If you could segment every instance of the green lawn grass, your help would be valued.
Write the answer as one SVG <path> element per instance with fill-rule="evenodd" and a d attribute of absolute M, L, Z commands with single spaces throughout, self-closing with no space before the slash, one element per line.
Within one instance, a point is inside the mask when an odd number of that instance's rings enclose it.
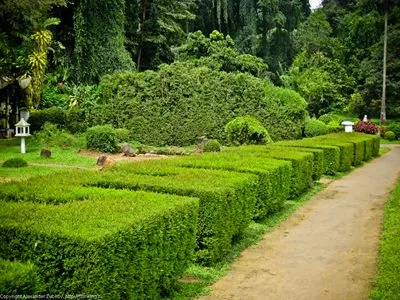
<path fill-rule="evenodd" d="M 383 233 L 381 239 L 381 243 L 378 261 L 378 273 L 375 279 L 374 286 L 370 294 L 370 299 L 380 299 L 391 300 L 400 299 L 400 177 L 385 207 L 385 212 L 383 224 Z"/>
<path fill-rule="evenodd" d="M 21 168 L 5 168 L 0 166 L 0 184 L 5 183 L 11 181 L 23 181 L 35 176 L 52 174 L 59 171 L 65 170 L 65 167 L 59 167 L 39 166 L 29 166 Z"/>
<path fill-rule="evenodd" d="M 95 166 L 96 158 L 86 157 L 78 153 L 77 149 L 73 148 L 61 148 L 57 147 L 51 148 L 52 154 L 51 158 L 44 158 L 40 157 L 40 147 L 31 142 L 27 141 L 27 148 L 25 154 L 20 153 L 20 143 L 19 139 L 13 139 L 9 140 L 0 140 L 0 162 L 12 158 L 22 158 L 29 163 L 50 164 L 58 164 L 71 166 L 90 167 Z"/>

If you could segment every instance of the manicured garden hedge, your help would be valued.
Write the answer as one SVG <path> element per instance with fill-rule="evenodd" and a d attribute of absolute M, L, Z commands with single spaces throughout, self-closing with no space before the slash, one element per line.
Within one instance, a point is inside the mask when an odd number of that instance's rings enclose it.
<path fill-rule="evenodd" d="M 289 147 L 291 146 L 285 147 L 277 144 L 273 144 L 268 146 L 269 148 L 273 148 L 275 150 L 288 149 L 292 151 L 301 152 L 305 152 L 312 153 L 313 155 L 313 180 L 318 181 L 322 176 L 325 170 L 324 159 L 324 151 L 320 149 L 313 148 Z"/>
<path fill-rule="evenodd" d="M 86 170 L 71 170 L 46 176 L 38 176 L 28 182 L 12 182 L 2 186 L 0 193 L 0 258 L 4 260 L 8 269 L 0 274 L 0 287 L 7 286 L 25 289 L 31 293 L 74 294 L 97 294 L 108 300 L 124 298 L 137 299 L 147 298 L 152 299 L 167 295 L 193 258 L 206 264 L 216 263 L 228 254 L 234 240 L 245 230 L 252 218 L 262 219 L 280 209 L 289 197 L 294 197 L 305 191 L 314 180 L 318 180 L 322 173 L 333 174 L 339 170 L 345 170 L 379 153 L 379 137 L 355 133 L 351 134 L 332 134 L 295 141 L 286 141 L 267 146 L 245 146 L 226 149 L 220 153 L 211 153 L 171 159 L 125 164 L 100 171 Z M 26 281 L 18 279 L 19 274 L 26 274 Z M 4 284 L 14 279 L 16 285 Z"/>
<path fill-rule="evenodd" d="M 321 149 L 324 153 L 324 170 L 323 174 L 330 175 L 334 175 L 338 171 L 340 164 L 340 151 L 339 147 L 326 145 L 322 145 L 318 143 L 316 143 L 309 139 L 302 139 L 304 140 L 292 141 L 284 141 L 273 144 L 275 145 L 285 147 L 305 149 L 305 150 L 312 149 Z"/>
<path fill-rule="evenodd" d="M 89 201 L 77 201 L 55 206 L 28 202 L 2 202 L 0 208 L 0 257 L 9 260 L 32 261 L 37 267 L 38 273 L 45 281 L 44 289 L 46 293 L 59 294 L 75 294 L 98 295 L 106 299 L 152 299 L 159 298 L 160 294 L 168 292 L 191 261 L 195 244 L 195 235 L 197 224 L 198 200 L 192 198 L 143 192 L 137 192 L 102 190 Z"/>
<path fill-rule="evenodd" d="M 290 196 L 290 189 L 292 172 L 291 163 L 286 161 L 280 161 L 275 159 L 251 157 L 245 154 L 229 153 L 225 153 L 216 154 L 207 154 L 181 158 L 173 161 L 177 165 L 189 168 L 198 168 L 222 170 L 235 171 L 235 172 L 255 174 L 258 176 L 258 180 L 257 189 L 258 189 L 256 206 L 254 214 L 254 219 L 260 219 L 264 218 L 268 215 L 281 209 L 285 200 Z"/>
<path fill-rule="evenodd" d="M 290 198 L 295 198 L 308 189 L 312 185 L 313 163 L 313 156 L 311 153 L 301 152 L 297 152 L 287 149 L 278 150 L 263 146 L 244 146 L 242 147 L 232 147 L 225 150 L 226 152 L 238 154 L 249 157 L 252 156 L 265 158 L 270 158 L 290 161 L 292 166 L 292 174 L 290 190 Z"/>
<path fill-rule="evenodd" d="M 23 263 L 16 261 L 9 261 L 0 259 L 0 295 L 32 295 L 39 292 L 42 292 L 42 283 L 37 273 L 37 268 L 31 263 Z"/>
<path fill-rule="evenodd" d="M 83 185 L 107 188 L 141 190 L 180 195 L 198 197 L 200 200 L 199 221 L 197 237 L 196 258 L 206 264 L 218 262 L 230 249 L 233 238 L 244 230 L 252 219 L 255 205 L 257 176 L 249 174 L 208 170 L 201 170 L 173 167 L 169 167 L 169 161 L 148 161 L 119 167 L 100 172 L 86 171 L 79 171 L 67 172 L 56 175 L 51 178 L 52 182 L 65 182 L 70 180 L 70 186 L 64 184 L 67 191 L 76 189 L 75 193 L 80 196 L 79 200 L 93 198 L 94 190 L 88 187 L 84 189 Z M 34 201 L 50 201 L 65 202 L 66 196 L 55 199 L 45 194 L 46 187 L 49 183 L 50 179 L 43 177 L 34 188 L 38 191 Z M 11 185 L 22 188 L 24 183 Z M 35 189 L 28 189 L 28 195 Z M 10 194 L 16 189 L 9 188 Z M 67 197 L 72 200 L 72 195 Z"/>

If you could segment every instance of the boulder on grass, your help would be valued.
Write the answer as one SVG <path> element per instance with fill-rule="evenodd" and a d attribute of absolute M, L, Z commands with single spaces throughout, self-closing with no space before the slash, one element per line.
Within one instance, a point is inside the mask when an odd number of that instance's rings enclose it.
<path fill-rule="evenodd" d="M 49 149 L 43 148 L 42 150 L 41 148 L 40 156 L 43 158 L 51 158 L 52 153 Z"/>
<path fill-rule="evenodd" d="M 122 146 L 121 151 L 124 155 L 124 156 L 131 157 L 135 157 L 136 155 L 132 148 L 131 148 L 129 144 L 126 143 Z"/>
<path fill-rule="evenodd" d="M 110 167 L 115 165 L 115 161 L 111 158 L 104 155 L 101 155 L 97 160 L 97 166 L 103 167 L 102 168 L 102 169 L 106 167 Z"/>

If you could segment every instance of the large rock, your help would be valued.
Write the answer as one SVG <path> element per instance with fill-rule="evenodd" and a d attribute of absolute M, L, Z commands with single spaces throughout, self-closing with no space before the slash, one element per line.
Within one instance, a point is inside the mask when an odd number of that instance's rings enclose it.
<path fill-rule="evenodd" d="M 115 161 L 111 158 L 104 155 L 101 155 L 97 160 L 97 166 L 99 166 L 103 168 L 108 167 L 114 166 L 115 165 Z"/>
<path fill-rule="evenodd" d="M 52 153 L 49 149 L 43 148 L 42 150 L 41 148 L 40 156 L 43 158 L 51 158 Z"/>
<path fill-rule="evenodd" d="M 209 139 L 205 136 L 199 136 L 201 137 L 197 137 L 196 141 L 197 147 L 196 152 L 200 153 L 204 152 L 204 148 L 205 144 L 208 140 Z"/>
<path fill-rule="evenodd" d="M 129 144 L 128 145 L 127 143 L 122 146 L 121 151 L 124 155 L 125 156 L 131 157 L 135 157 L 136 155 L 132 148 L 131 148 Z"/>

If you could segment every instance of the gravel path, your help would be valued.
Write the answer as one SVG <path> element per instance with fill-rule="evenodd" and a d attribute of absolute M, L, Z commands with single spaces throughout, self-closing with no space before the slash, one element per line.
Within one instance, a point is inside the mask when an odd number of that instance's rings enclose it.
<path fill-rule="evenodd" d="M 331 183 L 325 190 L 315 196 L 272 233 L 266 234 L 261 242 L 255 246 L 244 251 L 226 276 L 212 286 L 212 292 L 204 299 L 246 299 L 289 300 L 338 299 L 342 300 L 353 299 L 367 299 L 376 270 L 376 262 L 384 204 L 387 197 L 400 173 L 400 145 L 392 145 L 392 151 L 356 170 L 344 177 Z"/>

